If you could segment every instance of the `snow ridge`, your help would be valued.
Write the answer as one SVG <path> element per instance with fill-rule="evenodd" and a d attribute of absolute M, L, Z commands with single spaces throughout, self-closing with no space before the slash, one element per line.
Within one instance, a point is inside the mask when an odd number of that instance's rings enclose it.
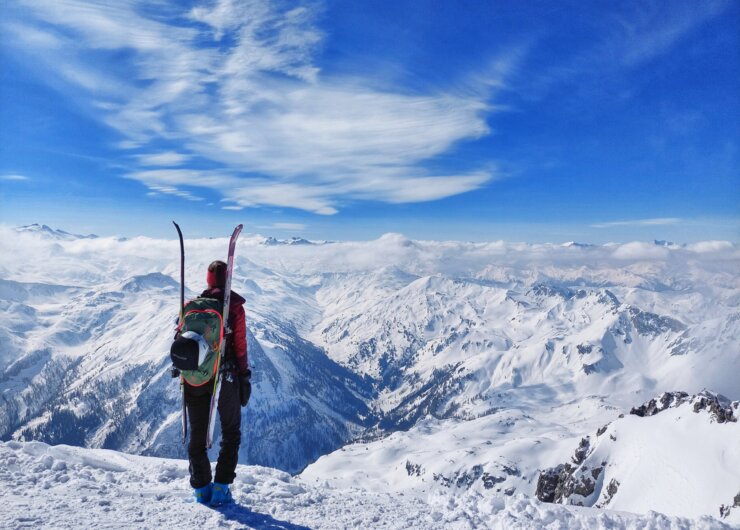
<path fill-rule="evenodd" d="M 667 392 L 632 410 L 629 417 L 622 417 L 581 439 L 570 461 L 543 471 L 538 480 L 536 494 L 540 501 L 642 512 L 648 509 L 694 517 L 708 513 L 740 523 L 740 510 L 733 510 L 734 499 L 740 495 L 737 471 L 740 467 L 738 444 L 740 429 L 736 415 L 740 403 L 708 391 L 690 397 L 684 392 Z"/>

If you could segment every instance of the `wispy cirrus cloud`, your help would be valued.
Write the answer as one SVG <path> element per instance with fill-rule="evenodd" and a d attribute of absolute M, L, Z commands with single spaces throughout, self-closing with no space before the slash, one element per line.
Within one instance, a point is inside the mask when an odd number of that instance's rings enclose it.
<path fill-rule="evenodd" d="M 606 47 L 617 55 L 624 66 L 630 67 L 639 65 L 667 52 L 689 34 L 730 7 L 732 0 L 708 0 L 704 2 L 681 1 L 672 3 L 668 6 L 662 3 L 637 3 L 633 9 L 616 18 L 614 29 L 607 41 Z"/>
<path fill-rule="evenodd" d="M 148 187 L 151 191 L 146 194 L 150 197 L 157 197 L 161 195 L 171 195 L 191 201 L 203 201 L 204 199 L 189 192 L 170 186 L 164 186 L 152 185 Z"/>
<path fill-rule="evenodd" d="M 661 226 L 679 224 L 682 220 L 679 218 L 650 218 L 648 219 L 624 220 L 600 223 L 589 225 L 593 228 L 608 228 L 630 226 Z"/>
<path fill-rule="evenodd" d="M 499 110 L 489 102 L 504 85 L 507 72 L 522 56 L 519 48 L 492 61 L 491 71 L 455 84 L 464 88 L 453 91 L 410 92 L 399 86 L 378 87 L 364 78 L 323 75 L 314 59 L 325 37 L 316 21 L 322 7 L 315 2 L 286 7 L 266 0 L 205 2 L 184 12 L 178 2 L 160 2 L 157 14 L 148 4 L 131 0 L 116 2 L 69 0 L 37 0 L 13 9 L 5 28 L 16 36 L 19 51 L 40 59 L 39 65 L 79 91 L 78 99 L 89 99 L 91 113 L 124 136 L 119 146 L 134 151 L 140 166 L 124 175 L 148 186 L 153 192 L 194 196 L 191 187 L 216 189 L 230 208 L 268 205 L 301 209 L 324 215 L 334 214 L 347 200 L 376 200 L 398 203 L 435 200 L 480 188 L 498 174 L 486 168 L 452 173 L 434 171 L 428 162 L 463 142 L 490 134 L 486 119 Z M 195 160 L 220 170 L 191 170 L 187 164 Z M 159 143 L 178 146 L 175 151 L 160 151 Z M 180 168 L 152 170 L 152 166 Z"/>
<path fill-rule="evenodd" d="M 671 52 L 674 48 L 707 23 L 723 14 L 732 4 L 732 0 L 707 0 L 703 2 L 688 0 L 677 0 L 669 4 L 654 1 L 613 3 L 608 15 L 592 21 L 584 11 L 584 18 L 593 34 L 592 43 L 547 65 L 538 72 L 532 72 L 526 83 L 518 87 L 534 100 L 543 97 L 555 86 L 576 81 L 582 86 L 597 82 L 596 90 L 603 91 L 604 75 L 609 76 L 611 81 L 630 71 Z"/>
<path fill-rule="evenodd" d="M 192 156 L 172 151 L 158 153 L 141 155 L 136 157 L 141 165 L 148 166 L 179 166 L 191 159 Z"/>
<path fill-rule="evenodd" d="M 5 175 L 0 175 L 0 180 L 9 181 L 26 181 L 30 180 L 30 178 L 24 175 L 16 174 L 3 174 Z"/>

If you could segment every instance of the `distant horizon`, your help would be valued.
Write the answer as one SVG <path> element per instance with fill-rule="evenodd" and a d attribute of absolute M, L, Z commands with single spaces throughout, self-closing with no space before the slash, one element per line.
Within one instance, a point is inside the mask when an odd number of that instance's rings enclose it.
<path fill-rule="evenodd" d="M 0 224 L 25 225 L 39 220 L 77 232 L 166 237 L 173 217 L 199 237 L 219 234 L 238 222 L 281 237 L 293 235 L 316 239 L 367 240 L 391 231 L 429 240 L 615 241 L 740 239 L 740 83 L 740 3 L 732 0 L 681 1 L 651 4 L 636 0 L 600 4 L 566 1 L 549 6 L 536 2 L 335 1 L 280 3 L 267 1 L 197 0 L 149 3 L 121 0 L 113 5 L 87 0 L 40 0 L 3 5 L 0 23 L 0 188 Z"/>
<path fill-rule="evenodd" d="M 261 237 L 266 239 L 270 238 L 282 242 L 289 241 L 293 239 L 319 243 L 372 242 L 391 236 L 399 236 L 412 241 L 419 241 L 461 243 L 494 243 L 499 242 L 515 244 L 565 246 L 569 244 L 600 247 L 633 243 L 643 243 L 659 245 L 673 245 L 682 247 L 700 243 L 729 243 L 736 246 L 740 245 L 740 241 L 736 240 L 718 238 L 687 241 L 659 238 L 623 240 L 625 241 L 613 240 L 598 242 L 583 239 L 547 240 L 536 241 L 499 238 L 493 239 L 462 239 L 414 237 L 403 232 L 391 231 L 381 233 L 373 237 L 350 239 L 318 237 L 309 237 L 305 234 L 287 232 L 250 230 L 246 224 L 242 233 L 244 237 Z M 79 238 L 118 238 L 131 239 L 139 237 L 146 237 L 154 239 L 171 240 L 177 239 L 177 235 L 170 222 L 170 230 L 165 230 L 161 236 L 143 233 L 102 233 L 71 230 L 65 227 L 56 226 L 45 223 L 36 222 L 22 225 L 12 225 L 5 223 L 0 223 L 0 228 L 17 231 L 34 227 L 45 228 Z M 186 227 L 182 226 L 185 239 L 207 239 L 228 238 L 229 232 L 234 227 L 225 225 L 223 233 L 201 234 L 188 233 Z"/>

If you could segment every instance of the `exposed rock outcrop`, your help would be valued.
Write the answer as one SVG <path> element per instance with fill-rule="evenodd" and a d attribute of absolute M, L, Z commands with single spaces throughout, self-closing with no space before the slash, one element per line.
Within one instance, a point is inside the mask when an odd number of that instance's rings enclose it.
<path fill-rule="evenodd" d="M 676 472 L 681 474 L 681 459 L 690 455 L 682 455 L 675 445 L 670 448 L 654 448 L 625 456 L 624 447 L 615 451 L 619 439 L 639 440 L 638 447 L 643 447 L 652 436 L 659 431 L 664 434 L 671 424 L 688 422 L 704 433 L 710 424 L 725 424 L 737 422 L 739 401 L 731 401 L 722 395 L 706 390 L 692 396 L 685 392 L 665 392 L 630 411 L 631 415 L 646 419 L 626 418 L 621 414 L 619 419 L 598 429 L 595 436 L 582 437 L 569 461 L 542 471 L 537 480 L 536 495 L 541 502 L 602 507 L 611 506 L 618 492 L 626 488 L 634 493 L 635 488 L 643 487 L 635 482 L 633 469 L 652 465 L 652 456 L 665 450 L 676 466 Z M 696 469 L 689 466 L 685 472 L 693 468 L 692 475 L 686 475 L 686 480 L 707 485 L 714 481 L 716 475 L 697 475 Z M 737 430 L 716 426 L 711 431 L 715 441 L 731 439 Z M 740 492 L 732 501 L 719 507 L 719 515 L 724 518 L 740 505 Z M 704 440 L 699 436 L 686 447 L 696 448 Z M 682 408 L 671 417 L 665 410 Z M 698 496 L 702 490 L 695 487 L 694 491 Z M 659 414 L 662 418 L 648 419 Z M 677 432 L 682 435 L 683 431 L 679 428 Z M 671 440 L 669 435 L 664 441 Z"/>
<path fill-rule="evenodd" d="M 652 416 L 670 407 L 674 407 L 680 405 L 688 399 L 688 393 L 679 391 L 677 392 L 665 392 L 656 398 L 652 399 L 638 407 L 631 408 L 630 414 L 636 415 L 641 417 Z"/>
<path fill-rule="evenodd" d="M 630 414 L 642 417 L 652 416 L 669 408 L 677 407 L 688 400 L 693 406 L 693 412 L 698 413 L 703 410 L 708 411 L 712 420 L 718 423 L 737 422 L 738 401 L 733 402 L 722 395 L 705 390 L 700 393 L 689 398 L 687 392 L 666 392 L 642 405 L 631 409 Z"/>

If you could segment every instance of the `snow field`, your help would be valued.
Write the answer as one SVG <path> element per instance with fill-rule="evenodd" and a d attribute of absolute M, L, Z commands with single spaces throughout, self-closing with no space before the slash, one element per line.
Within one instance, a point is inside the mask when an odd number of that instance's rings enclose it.
<path fill-rule="evenodd" d="M 523 496 L 511 498 L 493 498 L 471 493 L 457 497 L 433 494 L 426 501 L 418 498 L 309 484 L 277 470 L 255 466 L 239 466 L 233 489 L 236 505 L 215 509 L 194 503 L 188 482 L 187 461 L 134 456 L 106 450 L 47 445 L 39 442 L 0 442 L 0 461 L 6 463 L 0 471 L 0 517 L 4 527 L 49 529 L 80 528 L 266 528 L 291 530 L 360 528 L 397 529 L 526 529 L 537 528 L 560 529 L 720 529 L 729 527 L 710 518 L 691 520 L 666 516 L 652 512 L 644 516 L 608 511 L 543 504 Z"/>

